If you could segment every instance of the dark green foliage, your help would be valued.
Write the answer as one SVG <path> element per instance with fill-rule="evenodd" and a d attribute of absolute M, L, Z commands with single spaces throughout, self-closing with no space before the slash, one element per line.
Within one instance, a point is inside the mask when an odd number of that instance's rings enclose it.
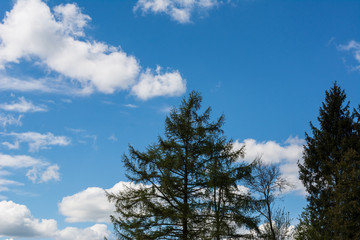
<path fill-rule="evenodd" d="M 360 160 L 359 155 L 360 151 L 360 143 L 357 113 L 351 114 L 349 110 L 349 104 L 346 100 L 346 93 L 335 83 L 328 93 L 327 90 L 325 101 L 322 105 L 318 119 L 319 123 L 319 129 L 310 123 L 313 136 L 306 135 L 306 144 L 304 148 L 304 164 L 299 164 L 300 172 L 300 177 L 308 193 L 307 221 L 309 221 L 310 229 L 318 233 L 319 239 L 358 239 L 360 231 L 359 185 L 360 171 Z"/>
<path fill-rule="evenodd" d="M 237 184 L 239 180 L 250 178 L 251 170 L 250 166 L 236 163 L 243 154 L 243 148 L 234 152 L 231 141 L 227 141 L 225 137 L 219 137 L 217 134 L 214 139 L 210 139 L 208 151 L 209 159 L 206 164 L 207 172 L 205 180 L 206 198 L 207 209 L 205 209 L 205 224 L 206 233 L 204 239 L 223 239 L 226 237 L 233 239 L 238 239 L 247 236 L 237 230 L 244 226 L 253 229 L 257 229 L 256 223 L 255 219 L 249 216 L 254 209 L 254 201 L 248 193 L 241 192 Z"/>
<path fill-rule="evenodd" d="M 321 239 L 321 235 L 311 224 L 310 214 L 308 209 L 304 209 L 299 219 L 299 222 L 295 229 L 294 235 L 293 236 L 295 240 L 306 240 Z"/>
<path fill-rule="evenodd" d="M 174 108 L 165 121 L 165 136 L 159 138 L 156 144 L 150 146 L 143 152 L 136 150 L 130 146 L 128 156 L 124 156 L 123 161 L 127 170 L 127 176 L 130 181 L 138 184 L 116 194 L 107 194 L 110 201 L 115 203 L 117 216 L 110 216 L 119 239 L 215 239 L 222 239 L 229 236 L 236 236 L 236 229 L 241 226 L 256 227 L 256 222 L 250 217 L 248 212 L 251 208 L 251 199 L 248 195 L 239 193 L 237 185 L 240 179 L 247 177 L 250 173 L 249 167 L 234 162 L 243 155 L 243 150 L 233 151 L 232 144 L 224 138 L 222 128 L 224 121 L 223 115 L 213 123 L 210 119 L 210 108 L 206 109 L 204 113 L 200 114 L 201 97 L 197 92 L 192 92 L 188 99 L 184 99 L 179 109 Z"/>

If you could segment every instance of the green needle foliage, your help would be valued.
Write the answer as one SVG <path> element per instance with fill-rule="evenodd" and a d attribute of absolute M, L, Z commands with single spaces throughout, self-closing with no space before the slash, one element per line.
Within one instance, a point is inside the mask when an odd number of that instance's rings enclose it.
<path fill-rule="evenodd" d="M 178 109 L 174 108 L 165 121 L 165 132 L 164 137 L 159 137 L 157 143 L 151 145 L 143 152 L 136 150 L 130 145 L 129 154 L 123 157 L 128 179 L 136 185 L 114 194 L 107 193 L 108 199 L 116 205 L 116 216 L 111 216 L 118 239 L 180 239 L 184 240 L 195 239 L 224 239 L 228 237 L 241 237 L 237 230 L 241 227 L 256 228 L 256 222 L 250 215 L 252 200 L 248 194 L 239 191 L 238 183 L 242 179 L 248 177 L 251 171 L 249 167 L 236 162 L 243 154 L 243 149 L 234 152 L 232 143 L 223 136 L 224 117 L 222 116 L 215 121 L 210 120 L 210 107 L 202 113 L 198 113 L 201 107 L 201 96 L 196 92 L 192 92 L 188 99 L 184 99 Z"/>
<path fill-rule="evenodd" d="M 300 178 L 304 184 L 308 193 L 307 200 L 308 200 L 307 213 L 302 215 L 307 217 L 301 221 L 305 224 L 301 228 L 303 232 L 298 235 L 306 235 L 307 228 L 313 239 L 360 239 L 360 233 L 360 154 L 359 121 L 359 115 L 355 110 L 352 115 L 349 110 L 349 104 L 346 100 L 346 93 L 335 83 L 331 90 L 326 92 L 326 96 L 325 101 L 322 105 L 318 119 L 319 123 L 319 129 L 310 123 L 313 136 L 306 135 L 306 144 L 304 150 L 304 164 L 299 164 L 300 172 Z"/>
<path fill-rule="evenodd" d="M 205 211 L 204 219 L 206 234 L 203 239 L 213 239 L 217 240 L 224 239 L 242 239 L 249 236 L 239 231 L 240 227 L 246 227 L 252 229 L 257 230 L 257 220 L 249 216 L 255 211 L 255 200 L 246 192 L 237 185 L 239 181 L 249 179 L 253 166 L 236 163 L 241 155 L 243 156 L 243 148 L 237 151 L 233 151 L 233 145 L 231 141 L 227 141 L 225 137 L 216 135 L 215 138 L 210 138 L 208 144 L 208 159 L 205 163 L 207 173 L 204 179 L 204 189 L 206 189 L 205 202 L 207 207 Z"/>

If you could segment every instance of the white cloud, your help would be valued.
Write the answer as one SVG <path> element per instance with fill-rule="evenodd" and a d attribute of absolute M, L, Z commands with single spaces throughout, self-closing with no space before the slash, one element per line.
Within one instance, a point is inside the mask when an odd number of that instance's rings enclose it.
<path fill-rule="evenodd" d="M 215 7 L 224 2 L 220 0 L 138 0 L 134 8 L 134 11 L 141 10 L 145 14 L 149 12 L 156 14 L 166 14 L 170 16 L 174 20 L 180 23 L 187 23 L 191 22 L 191 15 L 196 11 L 207 11 L 212 8 Z"/>
<path fill-rule="evenodd" d="M 339 48 L 341 50 L 353 52 L 352 53 L 356 61 L 360 64 L 360 43 L 353 40 L 346 45 L 340 45 Z M 356 70 L 360 70 L 360 65 L 359 65 L 354 68 Z"/>
<path fill-rule="evenodd" d="M 21 183 L 16 181 L 4 179 L 0 178 L 0 192 L 4 191 L 8 191 L 9 190 L 7 186 L 11 185 L 20 186 L 24 184 Z"/>
<path fill-rule="evenodd" d="M 42 183 L 47 182 L 52 180 L 57 181 L 59 180 L 59 168 L 56 164 L 51 166 L 50 163 L 41 160 L 25 155 L 8 155 L 0 153 L 0 173 L 5 173 L 0 175 L 0 191 L 7 191 L 9 185 L 22 185 L 24 184 L 11 180 L 5 179 L 4 176 L 12 175 L 10 171 L 4 171 L 3 168 L 8 170 L 13 169 L 19 169 L 23 168 L 25 169 L 29 169 L 26 174 L 26 175 L 30 181 L 34 182 Z"/>
<path fill-rule="evenodd" d="M 42 166 L 46 165 L 46 163 L 42 161 L 32 157 L 25 155 L 17 155 L 13 156 L 0 153 L 0 169 L 5 168 L 16 168 L 14 169 L 21 168 L 26 168 L 36 166 Z"/>
<path fill-rule="evenodd" d="M 19 141 L 15 141 L 14 143 L 4 142 L 2 142 L 2 145 L 6 146 L 8 149 L 19 149 L 20 146 Z"/>
<path fill-rule="evenodd" d="M 105 224 L 96 224 L 90 227 L 82 229 L 72 227 L 68 227 L 62 230 L 58 230 L 56 220 L 52 219 L 38 219 L 33 217 L 29 209 L 25 205 L 21 205 L 10 201 L 0 201 L 0 237 L 23 238 L 49 238 L 59 240 L 66 240 L 70 239 L 75 240 L 86 240 L 90 239 L 95 240 L 102 240 L 106 237 L 109 237 L 110 233 Z"/>
<path fill-rule="evenodd" d="M 0 201 L 0 236 L 4 236 L 18 238 L 22 237 L 43 238 L 51 237 L 52 233 L 57 231 L 57 224 L 55 220 L 49 219 L 43 219 L 39 220 L 32 217 L 30 212 L 28 208 L 24 205 L 20 205 L 15 203 L 11 201 Z"/>
<path fill-rule="evenodd" d="M 38 167 L 34 167 L 30 170 L 29 170 L 26 175 L 33 183 L 37 182 L 41 183 L 51 181 L 51 180 L 58 181 L 60 180 L 59 167 L 59 166 L 55 164 L 48 166 L 44 171 L 43 169 L 45 168 L 39 169 Z"/>
<path fill-rule="evenodd" d="M 33 79 L 21 80 L 17 78 L 6 76 L 2 74 L 0 76 L 0 90 L 13 90 L 25 92 L 29 91 L 52 92 L 52 88 L 47 87 L 47 81 L 44 79 L 37 80 Z"/>
<path fill-rule="evenodd" d="M 305 190 L 303 185 L 298 177 L 298 170 L 297 161 L 302 161 L 302 157 L 304 140 L 297 137 L 290 137 L 282 144 L 278 143 L 274 141 L 258 142 L 253 139 L 246 139 L 242 142 L 236 141 L 234 143 L 234 149 L 239 149 L 245 145 L 245 155 L 244 160 L 250 163 L 256 159 L 256 158 L 261 157 L 262 161 L 266 164 L 278 164 L 281 172 L 284 178 L 294 185 L 294 190 L 301 193 L 301 194 L 305 194 Z"/>
<path fill-rule="evenodd" d="M 69 138 L 65 136 L 56 136 L 51 133 L 42 134 L 35 132 L 31 132 L 17 133 L 11 132 L 13 133 L 0 133 L 4 136 L 9 136 L 15 138 L 15 142 L 16 143 L 12 144 L 8 142 L 3 142 L 2 144 L 10 148 L 14 148 L 18 147 L 18 143 L 26 142 L 29 146 L 29 151 L 31 152 L 35 152 L 40 150 L 41 149 L 47 149 L 51 147 L 49 146 L 66 146 L 70 144 L 71 142 L 70 138 Z"/>
<path fill-rule="evenodd" d="M 82 41 L 77 39 L 78 36 L 84 36 L 83 29 L 90 17 L 83 14 L 76 5 L 72 4 L 60 5 L 54 8 L 54 15 L 46 4 L 39 0 L 18 0 L 11 11 L 7 13 L 3 22 L 0 26 L 0 37 L 2 41 L 0 48 L 0 64 L 4 69 L 4 64 L 10 62 L 18 63 L 22 58 L 37 58 L 50 69 L 79 82 L 82 87 L 94 88 L 105 93 L 112 93 L 116 90 L 127 89 L 133 82 L 139 71 L 139 66 L 137 61 L 133 56 L 129 56 L 124 52 L 118 49 L 99 42 Z"/>
<path fill-rule="evenodd" d="M 57 232 L 55 235 L 55 239 L 58 240 L 70 240 L 68 239 L 75 240 L 90 240 L 88 239 L 95 240 L 103 240 L 105 236 L 106 237 L 108 238 L 110 234 L 110 231 L 108 230 L 106 225 L 102 224 L 96 224 L 92 226 L 84 229 L 81 229 L 72 227 L 68 227 L 62 230 Z"/>
<path fill-rule="evenodd" d="M 126 104 L 123 106 L 130 108 L 138 108 L 138 106 L 133 104 Z"/>
<path fill-rule="evenodd" d="M 66 216 L 66 222 L 110 222 L 110 215 L 114 213 L 115 207 L 113 203 L 109 203 L 105 195 L 105 191 L 104 189 L 96 187 L 90 187 L 83 191 L 70 196 L 64 197 L 59 204 L 59 210 L 62 215 Z M 111 188 L 105 190 L 111 192 L 117 192 L 124 189 L 129 186 L 135 187 L 137 185 L 127 182 L 119 182 Z"/>
<path fill-rule="evenodd" d="M 303 141 L 297 138 L 290 137 L 289 139 L 285 141 L 285 144 L 280 144 L 274 141 L 258 142 L 253 139 L 245 139 L 243 143 L 236 141 L 234 145 L 238 148 L 243 145 L 245 145 L 245 156 L 244 161 L 252 162 L 256 157 L 261 157 L 264 162 L 269 164 L 272 163 L 279 163 L 285 161 L 295 162 L 301 159 L 302 155 L 303 147 Z"/>
<path fill-rule="evenodd" d="M 5 128 L 8 125 L 15 125 L 20 126 L 22 125 L 21 118 L 24 116 L 20 115 L 17 118 L 12 115 L 0 113 L 0 125 Z"/>
<path fill-rule="evenodd" d="M 48 93 L 61 93 L 71 95 L 84 95 L 89 94 L 92 90 L 88 87 L 83 87 L 75 85 L 66 84 L 64 78 L 60 77 L 56 78 L 48 78 L 34 79 L 30 77 L 27 77 L 23 79 L 12 77 L 7 76 L 0 72 L 0 90 L 8 90 L 24 92 L 29 92 L 34 91 Z"/>
<path fill-rule="evenodd" d="M 44 106 L 38 106 L 34 105 L 31 101 L 25 101 L 27 100 L 23 97 L 20 97 L 18 102 L 5 103 L 1 104 L 0 103 L 0 108 L 6 111 L 23 112 L 21 113 L 28 112 L 42 112 L 47 111 L 47 108 Z"/>
<path fill-rule="evenodd" d="M 96 91 L 109 94 L 122 90 L 128 90 L 137 84 L 141 68 L 136 58 L 125 53 L 121 48 L 108 45 L 100 42 L 92 41 L 85 35 L 84 30 L 91 18 L 87 15 L 83 14 L 78 6 L 74 4 L 58 5 L 51 11 L 47 4 L 40 0 L 17 0 L 12 10 L 6 13 L 5 17 L 0 25 L 0 67 L 3 71 L 0 81 L 0 90 L 56 92 L 81 95 L 90 94 Z M 24 60 L 34 62 L 38 66 L 45 67 L 47 71 L 59 73 L 59 77 L 53 79 L 49 78 L 39 79 L 19 79 L 14 77 L 6 76 L 6 68 L 9 63 L 19 63 Z M 158 89 L 156 93 L 152 87 L 151 93 L 145 93 L 142 89 L 140 98 L 146 98 L 164 95 L 173 96 L 183 92 L 183 85 L 177 84 L 179 80 L 184 84 L 179 72 L 170 72 L 163 75 L 176 77 L 171 85 L 167 79 L 164 83 L 160 79 L 165 77 L 155 76 L 151 79 L 155 83 L 149 85 L 166 84 Z M 168 88 L 176 85 L 181 88 L 177 90 Z M 148 76 L 150 71 L 147 71 L 139 77 Z"/>
<path fill-rule="evenodd" d="M 113 142 L 117 142 L 118 140 L 118 138 L 114 135 L 116 134 L 112 134 L 108 139 Z"/>
<path fill-rule="evenodd" d="M 132 92 L 141 99 L 146 100 L 158 96 L 178 96 L 186 92 L 186 82 L 182 78 L 178 71 L 168 72 L 161 75 L 161 67 L 157 66 L 155 75 L 150 69 L 148 69 L 140 75 L 140 81 L 132 88 Z"/>
<path fill-rule="evenodd" d="M 88 24 L 86 23 L 92 19 L 88 16 L 89 15 L 82 14 L 79 8 L 74 4 L 68 4 L 64 5 L 59 5 L 54 8 L 54 12 L 56 17 L 62 22 L 64 31 L 68 33 L 69 35 L 80 36 L 84 36 L 83 28 Z"/>
<path fill-rule="evenodd" d="M 47 168 L 41 175 L 40 182 L 47 182 L 51 180 L 59 181 L 60 177 L 59 176 L 59 166 L 55 164 L 48 167 Z"/>

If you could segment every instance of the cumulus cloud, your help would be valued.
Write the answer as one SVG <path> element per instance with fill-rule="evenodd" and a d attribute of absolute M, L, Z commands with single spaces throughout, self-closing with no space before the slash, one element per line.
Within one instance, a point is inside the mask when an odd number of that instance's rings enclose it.
<path fill-rule="evenodd" d="M 54 15 L 45 3 L 39 0 L 18 0 L 11 11 L 7 13 L 3 22 L 0 26 L 0 36 L 2 41 L 0 48 L 0 64 L 4 69 L 4 64 L 8 62 L 19 62 L 21 58 L 37 58 L 49 68 L 70 78 L 75 79 L 83 86 L 93 87 L 102 92 L 111 93 L 118 89 L 126 89 L 131 85 L 139 71 L 139 66 L 135 58 L 118 49 L 99 42 L 91 42 L 77 40 L 77 36 L 84 36 L 83 29 L 90 17 L 82 14 L 76 5 L 72 4 L 61 5 L 54 8 Z"/>
<path fill-rule="evenodd" d="M 52 11 L 45 2 L 38 0 L 17 0 L 12 10 L 6 13 L 5 17 L 0 25 L 0 67 L 4 72 L 9 63 L 19 63 L 24 60 L 36 62 L 38 66 L 45 67 L 47 71 L 58 73 L 60 77 L 56 79 L 20 79 L 4 75 L 0 80 L 0 89 L 6 90 L 57 92 L 69 92 L 73 94 L 90 94 L 96 91 L 109 94 L 122 90 L 130 90 L 137 82 L 142 68 L 136 58 L 127 54 L 119 47 L 110 46 L 105 43 L 90 40 L 86 36 L 84 30 L 91 18 L 87 15 L 83 14 L 78 6 L 74 4 L 57 5 Z M 159 88 L 160 93 L 153 92 L 139 96 L 159 96 L 163 93 L 167 95 L 173 95 L 174 90 L 172 87 L 178 83 L 180 74 L 172 72 L 164 75 L 176 77 L 174 80 L 166 80 L 163 87 Z M 157 85 L 159 81 L 158 78 L 152 78 Z M 145 76 L 149 75 L 147 70 Z M 173 85 L 168 83 L 173 81 Z M 176 92 L 184 91 L 181 89 Z"/>
<path fill-rule="evenodd" d="M 103 240 L 105 236 L 106 237 L 108 238 L 110 234 L 110 231 L 108 230 L 106 225 L 102 224 L 96 224 L 92 226 L 84 229 L 81 229 L 72 227 L 68 227 L 62 230 L 57 232 L 55 235 L 55 239 L 58 240 L 70 240 L 68 239 L 77 240 L 90 240 L 88 239 L 97 240 Z"/>
<path fill-rule="evenodd" d="M 24 113 L 25 112 L 42 112 L 47 111 L 47 108 L 44 106 L 38 106 L 34 105 L 31 101 L 27 101 L 24 97 L 20 97 L 17 102 L 6 103 L 0 104 L 0 109 L 2 109 L 6 111 L 11 111 Z"/>
<path fill-rule="evenodd" d="M 150 69 L 148 69 L 140 75 L 140 79 L 138 83 L 132 88 L 132 92 L 141 99 L 144 100 L 158 96 L 178 96 L 183 94 L 186 90 L 186 82 L 182 78 L 178 71 L 169 72 L 162 74 L 161 71 L 161 67 L 158 66 L 155 73 Z"/>
<path fill-rule="evenodd" d="M 62 215 L 66 216 L 66 222 L 110 222 L 109 216 L 114 213 L 115 207 L 113 203 L 109 203 L 105 195 L 105 190 L 101 188 L 95 187 L 89 187 L 83 191 L 70 196 L 64 197 L 59 204 L 59 210 Z M 119 191 L 123 190 L 130 186 L 135 187 L 135 185 L 129 182 L 119 182 L 111 188 L 106 190 L 107 192 L 111 192 L 115 193 Z"/>
<path fill-rule="evenodd" d="M 134 8 L 134 11 L 140 10 L 144 14 L 151 12 L 155 14 L 166 14 L 170 16 L 174 20 L 180 23 L 187 23 L 191 22 L 191 15 L 196 11 L 201 11 L 205 12 L 219 5 L 225 1 L 217 0 L 138 0 Z"/>
<path fill-rule="evenodd" d="M 4 136 L 8 136 L 11 137 L 15 139 L 15 143 L 3 142 L 2 144 L 6 146 L 11 149 L 14 149 L 19 148 L 19 143 L 23 142 L 28 143 L 30 153 L 31 152 L 36 152 L 40 150 L 41 149 L 47 149 L 51 147 L 49 146 L 66 146 L 70 144 L 71 142 L 70 138 L 69 138 L 65 136 L 56 136 L 51 133 L 41 134 L 42 133 L 32 132 L 16 133 L 12 132 L 10 133 L 0 133 Z"/>
<path fill-rule="evenodd" d="M 0 236 L 4 236 L 18 238 L 22 237 L 41 238 L 46 238 L 51 237 L 52 233 L 57 232 L 57 224 L 55 220 L 49 219 L 36 219 L 32 217 L 30 212 L 28 208 L 24 205 L 17 204 L 11 201 L 0 201 Z"/>
<path fill-rule="evenodd" d="M 281 144 L 274 141 L 258 142 L 253 139 L 246 139 L 240 144 L 237 140 L 234 145 L 234 146 L 238 148 L 243 145 L 245 145 L 245 156 L 244 161 L 252 162 L 256 157 L 261 157 L 264 162 L 269 164 L 272 163 L 279 163 L 283 161 L 287 161 L 294 162 L 298 161 L 302 156 L 303 145 L 303 141 L 296 137 L 294 138 L 290 137 L 290 138 L 286 140 L 284 144 Z"/>
<path fill-rule="evenodd" d="M 25 205 L 21 205 L 10 201 L 0 201 L 0 237 L 23 238 L 49 238 L 59 240 L 66 240 L 70 239 L 79 240 L 86 240 L 90 239 L 97 240 L 102 240 L 110 235 L 106 225 L 100 224 L 96 224 L 88 228 L 82 229 L 70 227 L 60 230 L 58 229 L 56 220 L 52 219 L 38 219 L 32 216 L 30 210 Z"/>
<path fill-rule="evenodd" d="M 281 172 L 284 178 L 294 185 L 294 190 L 301 193 L 301 194 L 305 194 L 305 189 L 301 182 L 298 178 L 298 170 L 297 161 L 302 161 L 302 157 L 304 140 L 297 137 L 290 137 L 283 143 L 278 143 L 274 141 L 257 142 L 256 140 L 252 139 L 246 139 L 242 142 L 236 141 L 234 143 L 234 149 L 239 149 L 245 145 L 245 155 L 244 160 L 250 163 L 251 162 L 260 157 L 265 164 L 278 164 Z"/>

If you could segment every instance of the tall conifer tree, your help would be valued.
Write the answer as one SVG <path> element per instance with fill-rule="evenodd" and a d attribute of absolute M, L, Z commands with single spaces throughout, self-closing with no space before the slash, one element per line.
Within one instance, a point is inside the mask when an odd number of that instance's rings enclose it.
<path fill-rule="evenodd" d="M 356 130 L 356 125 L 354 119 L 354 115 L 349 112 L 349 104 L 346 100 L 346 93 L 335 83 L 331 90 L 326 92 L 325 101 L 320 109 L 318 120 L 319 122 L 319 129 L 310 123 L 313 136 L 306 134 L 306 144 L 304 148 L 304 164 L 299 164 L 300 172 L 299 170 L 300 177 L 308 193 L 307 199 L 308 203 L 307 209 L 310 222 L 309 229 L 322 239 L 357 239 L 353 236 L 358 236 L 360 224 L 359 218 L 360 214 L 359 203 L 359 181 L 359 169 L 360 165 L 359 156 L 359 134 Z"/>
<path fill-rule="evenodd" d="M 143 153 L 129 146 L 129 155 L 124 156 L 123 161 L 127 170 L 127 176 L 129 180 L 139 185 L 114 194 L 107 193 L 109 200 L 115 203 L 117 216 L 110 216 L 119 239 L 180 239 L 184 240 L 197 239 L 220 239 L 234 233 L 230 228 L 244 226 L 257 226 L 247 211 L 250 205 L 245 205 L 249 199 L 247 195 L 238 193 L 236 184 L 240 178 L 245 177 L 250 173 L 247 166 L 235 166 L 235 162 L 242 154 L 243 150 L 233 151 L 231 142 L 222 136 L 223 132 L 222 128 L 224 121 L 223 115 L 215 121 L 210 120 L 210 108 L 206 109 L 203 113 L 199 113 L 201 106 L 201 97 L 197 92 L 192 92 L 188 99 L 184 99 L 178 109 L 174 108 L 165 121 L 165 136 L 158 139 L 157 143 L 150 146 Z M 231 212 L 231 208 L 237 211 Z"/>

